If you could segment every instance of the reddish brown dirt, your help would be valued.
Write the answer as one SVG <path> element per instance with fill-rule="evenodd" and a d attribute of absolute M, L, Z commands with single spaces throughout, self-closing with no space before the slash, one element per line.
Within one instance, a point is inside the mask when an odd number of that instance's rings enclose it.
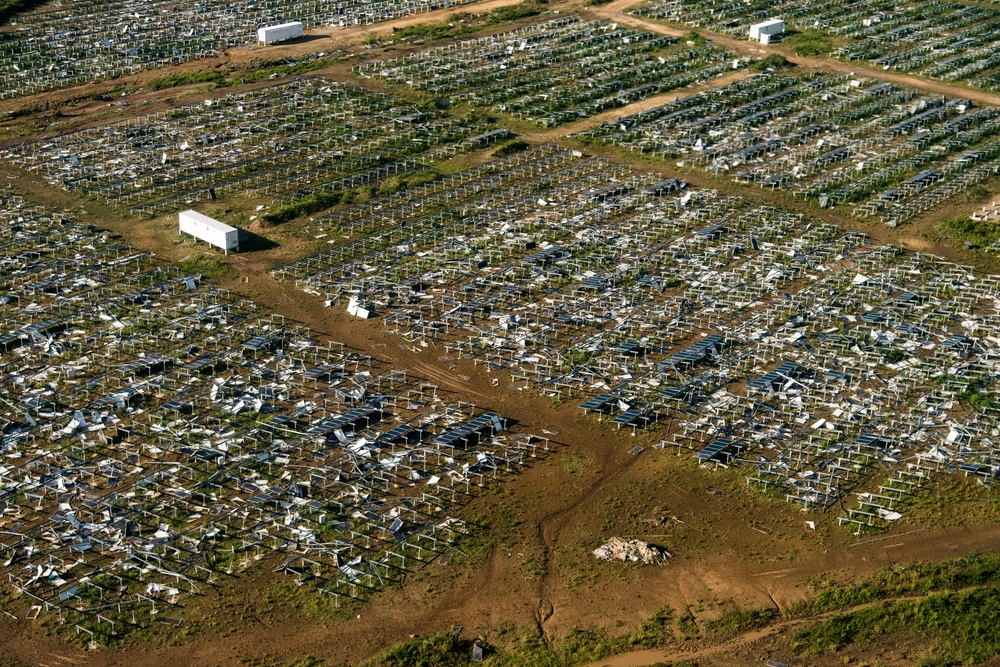
<path fill-rule="evenodd" d="M 23 620 L 26 609 L 17 599 L 2 603 L 18 620 L 0 615 L 0 654 L 11 664 L 80 665 L 236 665 L 243 659 L 290 661 L 309 653 L 336 663 L 361 661 L 412 634 L 427 634 L 457 624 L 500 644 L 504 627 L 528 628 L 556 640 L 575 627 L 600 627 L 612 633 L 629 630 L 666 606 L 711 619 L 728 600 L 742 607 L 787 606 L 810 596 L 809 579 L 823 575 L 849 581 L 882 566 L 915 559 L 937 559 L 1000 547 L 1000 525 L 935 529 L 852 546 L 857 540 L 836 527 L 832 516 L 805 517 L 791 506 L 748 489 L 736 471 L 705 471 L 689 458 L 649 449 L 656 437 L 611 429 L 580 413 L 574 399 L 560 405 L 529 392 L 511 391 L 506 373 L 493 385 L 494 376 L 466 361 L 453 370 L 437 359 L 443 349 L 399 349 L 400 338 L 382 333 L 382 323 L 349 320 L 342 310 L 323 309 L 321 300 L 270 278 L 267 269 L 315 249 L 289 229 L 266 231 L 280 240 L 280 248 L 228 258 L 232 271 L 222 283 L 330 337 L 394 363 L 514 419 L 534 432 L 552 431 L 556 446 L 524 473 L 471 501 L 466 516 L 514 517 L 499 546 L 482 562 L 430 566 L 348 614 L 313 614 L 284 580 L 274 578 L 266 561 L 220 584 L 220 589 L 184 601 L 176 615 L 189 619 L 190 637 L 178 630 L 157 645 L 87 651 L 46 635 L 39 622 Z M 200 251 L 195 245 L 174 243 L 173 220 L 136 222 L 94 202 L 51 187 L 22 171 L 3 169 L 14 188 L 55 209 L 84 209 L 83 219 L 121 234 L 129 243 L 173 261 Z M 661 652 L 626 656 L 599 664 L 631 665 L 658 660 L 696 659 L 709 664 L 757 664 L 760 647 L 788 630 L 783 626 L 719 644 L 682 644 Z M 675 557 L 662 567 L 636 568 L 596 563 L 589 553 L 602 540 L 613 535 L 635 536 L 668 547 Z M 102 103 L 84 102 L 62 112 L 81 126 L 188 102 L 213 93 L 175 90 L 133 95 L 134 105 L 118 112 Z M 368 29 L 316 31 L 321 39 L 266 49 L 266 53 L 292 56 L 362 44 L 370 33 L 443 18 L 456 10 L 443 10 Z M 665 164 L 632 160 L 611 149 L 589 151 L 687 179 L 698 185 L 742 193 L 816 214 L 815 210 L 778 193 L 758 191 Z M 927 237 L 933 220 L 906 227 L 904 238 L 881 226 L 859 224 L 833 210 L 820 215 L 845 227 L 860 228 L 881 240 L 898 239 L 919 250 L 968 259 L 936 237 Z M 530 142 L 549 141 L 696 91 L 692 89 L 655 97 L 559 129 L 524 131 Z M 591 13 L 670 35 L 689 32 L 622 15 L 635 0 L 618 0 Z M 948 94 L 972 96 L 968 90 L 885 72 L 865 72 L 850 67 L 853 72 Z M 180 71 L 248 61 L 262 54 L 260 49 L 244 49 L 182 67 Z M 105 89 L 104 84 L 37 96 L 32 102 L 54 105 Z M 848 71 L 841 63 L 803 59 L 780 51 L 797 64 Z M 760 45 L 712 36 L 713 41 L 743 52 L 754 52 Z M 517 0 L 495 0 L 459 10 L 479 12 Z M 656 526 L 646 522 L 666 515 L 680 520 Z M 805 518 L 819 520 L 817 532 L 805 531 Z M 639 457 L 626 453 L 638 443 L 648 447 Z M 722 496 L 705 494 L 708 486 L 725 490 Z M 737 72 L 711 85 L 746 75 Z M 333 68 L 341 79 L 347 68 Z"/>

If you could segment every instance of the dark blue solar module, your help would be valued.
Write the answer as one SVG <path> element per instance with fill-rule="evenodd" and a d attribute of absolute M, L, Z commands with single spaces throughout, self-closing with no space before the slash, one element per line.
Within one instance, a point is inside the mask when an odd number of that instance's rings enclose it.
<path fill-rule="evenodd" d="M 950 349 L 966 351 L 972 348 L 975 341 L 971 338 L 962 334 L 955 334 L 950 336 L 942 342 L 942 347 L 946 349 Z"/>
<path fill-rule="evenodd" d="M 724 343 L 725 339 L 724 335 L 720 334 L 712 334 L 707 337 L 661 362 L 658 367 L 660 373 L 664 372 L 668 369 L 675 368 L 679 366 L 692 365 L 703 360 L 708 356 L 717 354 L 719 350 Z"/>
<path fill-rule="evenodd" d="M 348 427 L 352 429 L 363 421 L 362 428 L 382 420 L 382 414 L 379 408 L 368 406 L 352 410 L 343 415 L 326 417 L 313 424 L 307 431 L 307 435 L 326 435 L 338 429 Z"/>
<path fill-rule="evenodd" d="M 623 426 L 630 425 L 634 423 L 646 423 L 651 420 L 649 416 L 651 408 L 631 408 L 612 420 L 613 423 L 619 426 Z"/>
<path fill-rule="evenodd" d="M 860 435 L 857 440 L 857 444 L 864 446 L 880 447 L 885 446 L 886 443 L 882 437 L 874 434 L 865 433 Z"/>
<path fill-rule="evenodd" d="M 605 393 L 592 398 L 581 404 L 580 408 L 586 411 L 592 411 L 590 410 L 601 411 L 616 400 L 616 396 L 609 393 Z"/>
<path fill-rule="evenodd" d="M 392 443 L 403 441 L 409 441 L 414 434 L 418 432 L 418 429 L 408 424 L 402 424 L 394 428 L 387 432 L 380 434 L 377 438 L 377 442 Z"/>
<path fill-rule="evenodd" d="M 698 451 L 695 455 L 699 460 L 710 461 L 728 462 L 746 448 L 742 443 L 734 441 L 728 438 L 720 438 Z"/>
<path fill-rule="evenodd" d="M 770 391 L 775 391 L 775 385 L 781 386 L 790 379 L 801 376 L 805 370 L 802 366 L 794 362 L 788 361 L 784 361 L 779 367 L 769 372 L 759 379 L 746 383 L 752 388 Z"/>
<path fill-rule="evenodd" d="M 542 250 L 525 257 L 520 260 L 522 264 L 546 263 L 554 257 L 564 252 L 564 249 L 560 246 L 555 246 Z"/>
<path fill-rule="evenodd" d="M 488 412 L 459 427 L 435 437 L 435 442 L 440 445 L 452 446 L 456 444 L 467 444 L 471 440 L 480 438 L 485 431 L 499 432 L 503 428 L 498 413 Z"/>

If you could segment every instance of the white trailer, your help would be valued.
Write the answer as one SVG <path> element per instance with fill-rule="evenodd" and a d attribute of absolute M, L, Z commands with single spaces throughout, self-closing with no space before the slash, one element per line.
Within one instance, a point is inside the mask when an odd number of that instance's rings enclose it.
<path fill-rule="evenodd" d="M 749 29 L 749 39 L 759 41 L 764 44 L 768 44 L 774 36 L 782 34 L 785 30 L 785 24 L 783 20 L 779 19 L 771 19 L 766 21 L 751 25 Z"/>
<path fill-rule="evenodd" d="M 188 210 L 179 213 L 179 232 L 191 235 L 212 245 L 223 249 L 227 254 L 231 250 L 235 252 L 239 252 L 239 229 L 213 219 L 193 210 Z"/>
<path fill-rule="evenodd" d="M 262 27 L 258 29 L 258 39 L 261 44 L 272 44 L 277 42 L 304 36 L 304 26 L 302 22 L 291 22 L 278 25 Z"/>

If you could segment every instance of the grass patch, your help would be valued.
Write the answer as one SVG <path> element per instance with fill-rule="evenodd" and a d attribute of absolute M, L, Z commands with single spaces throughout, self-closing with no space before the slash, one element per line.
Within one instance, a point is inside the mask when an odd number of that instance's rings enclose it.
<path fill-rule="evenodd" d="M 324 667 L 329 664 L 324 660 L 315 656 L 307 655 L 302 658 L 290 661 L 282 661 L 269 656 L 261 657 L 244 657 L 239 659 L 239 664 L 248 667 Z"/>
<path fill-rule="evenodd" d="M 995 631 L 1000 625 L 1000 589 L 993 587 L 962 593 L 934 593 L 920 600 L 894 602 L 851 613 L 839 615 L 796 633 L 791 646 L 801 653 L 814 655 L 836 653 L 849 646 L 865 647 L 891 637 L 917 633 L 935 644 L 936 659 L 973 663 L 984 662 L 1000 653 L 1000 634 Z"/>
<path fill-rule="evenodd" d="M 177 267 L 183 274 L 188 275 L 199 274 L 204 278 L 211 280 L 217 280 L 231 271 L 231 268 L 222 256 L 214 254 L 203 254 L 187 258 L 177 263 Z"/>
<path fill-rule="evenodd" d="M 484 662 L 472 663 L 473 640 L 456 637 L 450 630 L 429 636 L 415 638 L 397 645 L 367 663 L 365 667 L 464 667 L 475 664 L 491 667 L 570 667 L 598 660 L 623 652 L 660 646 L 673 638 L 669 628 L 672 618 L 671 612 L 665 611 L 657 614 L 642 624 L 636 632 L 614 638 L 600 630 L 573 629 L 564 637 L 552 642 L 545 642 L 532 631 L 514 632 L 503 647 L 493 647 L 479 641 L 484 650 Z"/>
<path fill-rule="evenodd" d="M 248 64 L 249 71 L 234 75 L 223 84 L 218 84 L 228 86 L 239 85 L 269 79 L 308 73 L 347 60 L 343 55 L 323 58 L 317 58 L 298 62 L 284 60 L 262 59 L 255 59 Z"/>
<path fill-rule="evenodd" d="M 820 30 L 813 28 L 800 32 L 792 31 L 782 40 L 798 55 L 807 57 L 827 55 L 833 50 L 834 46 L 828 35 Z"/>
<path fill-rule="evenodd" d="M 493 157 L 502 157 L 526 150 L 531 146 L 528 143 L 522 140 L 515 139 L 500 146 L 492 152 Z"/>
<path fill-rule="evenodd" d="M 421 23 L 393 29 L 393 39 L 398 41 L 411 40 L 433 40 L 450 38 L 464 35 L 505 23 L 517 21 L 539 15 L 544 9 L 544 2 L 528 0 L 519 4 L 496 9 L 481 15 L 463 12 L 451 15 L 446 22 L 434 23 Z"/>
<path fill-rule="evenodd" d="M 987 586 L 1000 587 L 1000 554 L 990 554 L 982 555 L 973 553 L 966 557 L 931 563 L 919 562 L 880 569 L 857 583 L 847 586 L 832 582 L 823 582 L 817 595 L 811 602 L 794 606 L 785 613 L 791 617 L 802 617 L 850 608 L 891 598 Z"/>
<path fill-rule="evenodd" d="M 707 630 L 711 635 L 729 637 L 734 636 L 765 627 L 776 617 L 776 611 L 770 608 L 763 607 L 758 609 L 744 610 L 732 610 L 725 613 L 718 619 L 707 623 Z"/>
<path fill-rule="evenodd" d="M 680 39 L 685 42 L 689 42 L 693 44 L 699 46 L 704 45 L 707 41 L 702 35 L 697 32 L 692 30 L 685 35 Z"/>
<path fill-rule="evenodd" d="M 966 216 L 959 216 L 942 221 L 939 225 L 939 229 L 944 232 L 972 242 L 979 246 L 988 246 L 1000 239 L 1000 227 L 995 223 L 984 221 L 976 221 Z"/>
<path fill-rule="evenodd" d="M 795 65 L 779 54 L 771 54 L 766 57 L 755 62 L 751 66 L 754 70 L 763 72 L 769 69 L 774 70 L 782 70 L 795 67 Z"/>
<path fill-rule="evenodd" d="M 225 81 L 225 75 L 220 71 L 213 69 L 207 69 L 205 70 L 193 71 L 166 75 L 149 80 L 146 86 L 149 90 L 156 91 L 179 86 L 192 84 L 209 83 L 219 85 Z"/>
<path fill-rule="evenodd" d="M 579 452 L 570 452 L 562 455 L 562 460 L 565 471 L 570 475 L 575 475 L 580 473 L 584 467 L 585 461 L 585 457 Z"/>
<path fill-rule="evenodd" d="M 978 412 L 984 412 L 988 409 L 997 409 L 1000 405 L 995 397 L 991 392 L 992 388 L 988 382 L 976 382 L 970 383 L 966 389 L 956 394 L 956 398 L 969 404 L 972 408 Z"/>
<path fill-rule="evenodd" d="M 357 188 L 343 190 L 317 191 L 289 203 L 276 207 L 262 216 L 262 220 L 269 225 L 283 224 L 304 216 L 315 214 L 343 203 L 347 204 L 362 197 L 370 198 L 391 194 L 436 180 L 441 175 L 437 170 L 423 169 L 392 176 L 375 185 L 368 185 Z"/>
<path fill-rule="evenodd" d="M 968 200 L 973 201 L 977 201 L 984 200 L 990 197 L 992 193 L 988 188 L 977 184 L 968 188 L 965 193 Z"/>
<path fill-rule="evenodd" d="M 877 643 L 916 638 L 932 650 L 919 664 L 926 667 L 978 663 L 1000 654 L 1000 633 L 994 631 L 1000 621 L 1000 554 L 972 554 L 968 557 L 931 563 L 915 563 L 879 570 L 861 582 L 850 586 L 831 584 L 810 603 L 789 612 L 820 613 L 868 604 L 868 608 L 840 614 L 799 631 L 792 638 L 790 646 L 803 655 L 818 655 L 842 652 L 851 647 L 864 650 Z M 892 600 L 888 598 L 919 598 Z"/>
<path fill-rule="evenodd" d="M 456 636 L 453 632 L 445 631 L 434 635 L 419 637 L 392 647 L 366 664 L 369 667 L 463 667 L 472 663 L 473 642 Z"/>
<path fill-rule="evenodd" d="M 909 357 L 909 354 L 904 350 L 897 348 L 889 348 L 883 354 L 883 362 L 887 364 L 895 364 L 900 362 Z"/>
<path fill-rule="evenodd" d="M 27 11 L 36 8 L 49 0 L 0 0 L 0 23 L 6 23 L 18 13 Z"/>

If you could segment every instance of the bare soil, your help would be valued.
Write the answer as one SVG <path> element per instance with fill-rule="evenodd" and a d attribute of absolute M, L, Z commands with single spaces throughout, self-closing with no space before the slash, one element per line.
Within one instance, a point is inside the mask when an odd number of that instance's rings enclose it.
<path fill-rule="evenodd" d="M 465 360 L 453 370 L 438 360 L 439 349 L 399 348 L 399 338 L 382 332 L 381 322 L 352 320 L 340 309 L 324 309 L 322 300 L 269 277 L 269 268 L 316 250 L 291 227 L 258 230 L 279 243 L 276 248 L 227 257 L 231 271 L 219 282 L 318 332 L 393 363 L 512 418 L 534 432 L 552 432 L 553 449 L 524 472 L 472 500 L 464 512 L 483 521 L 510 516 L 509 527 L 483 530 L 501 541 L 484 560 L 431 566 L 357 608 L 310 610 L 311 598 L 270 572 L 266 560 L 220 583 L 218 589 L 186 600 L 171 615 L 187 619 L 178 629 L 157 635 L 147 644 L 89 651 L 54 637 L 37 621 L 26 620 L 27 605 L 19 599 L 4 598 L 0 620 L 0 655 L 10 664 L 122 666 L 235 665 L 246 660 L 287 662 L 311 654 L 335 664 L 361 662 L 397 641 L 462 624 L 469 634 L 502 644 L 506 627 L 526 628 L 554 640 L 579 627 L 602 628 L 613 634 L 633 629 L 661 609 L 688 610 L 704 620 L 720 615 L 724 606 L 785 608 L 811 596 L 810 582 L 821 576 L 850 581 L 881 567 L 908 561 L 940 559 L 1000 548 L 1000 525 L 994 522 L 910 532 L 914 525 L 901 525 L 883 539 L 860 541 L 836 526 L 833 515 L 805 515 L 783 501 L 748 488 L 737 470 L 702 470 L 689 457 L 652 449 L 654 434 L 615 429 L 581 413 L 573 400 L 558 405 L 529 391 L 512 391 L 508 375 L 497 377 Z M 665 163 L 641 160 L 610 148 L 587 151 L 727 192 L 740 193 L 815 215 L 846 228 L 860 229 L 878 240 L 901 242 L 914 249 L 988 267 L 993 259 L 966 251 L 934 232 L 934 224 L 953 209 L 938 212 L 897 230 L 860 222 L 834 210 L 824 212 L 782 194 L 748 187 Z M 78 211 L 81 219 L 116 232 L 133 245 L 173 262 L 204 251 L 196 245 L 178 242 L 172 218 L 138 222 L 99 203 L 50 186 L 17 169 L 3 165 L 0 174 L 18 191 L 51 208 Z M 108 84 L 95 84 L 0 104 L 0 112 L 30 105 L 45 109 L 61 131 L 188 103 L 214 94 L 198 87 L 129 94 L 129 108 L 83 99 L 108 88 Z M 112 83 L 140 86 L 152 76 L 249 61 L 263 54 L 294 57 L 342 47 L 361 54 L 370 35 L 413 24 L 443 19 L 456 11 L 449 9 L 366 28 L 310 30 L 312 40 L 264 49 L 234 49 L 221 56 Z M 692 659 L 707 665 L 761 664 L 760 655 L 795 627 L 791 622 L 721 642 L 694 640 L 656 651 L 628 654 L 594 664 L 622 666 Z M 842 71 L 998 104 L 1000 97 L 883 71 L 866 71 L 833 61 L 801 58 L 782 49 L 710 35 L 712 41 L 742 53 L 777 52 L 800 65 Z M 597 563 L 589 552 L 612 535 L 640 538 L 667 547 L 675 556 L 664 566 L 640 568 Z M 532 144 L 555 140 L 575 147 L 565 136 L 699 91 L 701 86 L 650 98 L 556 129 L 528 129 L 521 135 Z M 588 13 L 666 34 L 685 35 L 688 31 L 624 15 L 636 0 L 617 0 Z M 518 0 L 492 0 L 456 10 L 483 12 Z M 352 79 L 346 66 L 318 72 L 339 79 Z M 748 75 L 736 72 L 705 85 L 718 85 Z M 627 451 L 639 443 L 648 448 L 636 457 Z M 817 531 L 806 531 L 805 519 L 818 521 Z M 708 486 L 723 490 L 723 495 L 708 495 Z M 897 656 L 884 664 L 909 664 Z"/>

